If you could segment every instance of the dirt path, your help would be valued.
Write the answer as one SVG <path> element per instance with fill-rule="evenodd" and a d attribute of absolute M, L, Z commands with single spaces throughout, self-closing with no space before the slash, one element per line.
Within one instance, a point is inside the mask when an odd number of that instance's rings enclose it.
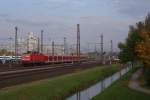
<path fill-rule="evenodd" d="M 137 91 L 145 93 L 150 94 L 150 90 L 142 87 L 140 85 L 139 78 L 142 73 L 142 69 L 140 69 L 134 73 L 131 78 L 128 85 L 129 87 L 130 88 Z"/>

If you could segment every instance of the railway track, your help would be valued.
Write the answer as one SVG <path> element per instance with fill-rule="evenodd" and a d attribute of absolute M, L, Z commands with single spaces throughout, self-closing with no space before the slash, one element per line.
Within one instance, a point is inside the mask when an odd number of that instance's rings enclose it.
<path fill-rule="evenodd" d="M 21 70 L 32 69 L 38 68 L 49 67 L 58 66 L 69 65 L 73 65 L 70 63 L 63 63 L 57 64 L 59 63 L 55 64 L 50 63 L 52 64 L 48 63 L 50 64 L 46 64 L 42 65 L 44 64 L 38 65 L 26 65 L 24 66 L 20 64 L 12 64 L 6 63 L 8 64 L 0 64 L 0 72 L 11 71 Z M 91 62 L 96 62 L 94 61 L 90 61 Z M 84 63 L 84 62 L 83 61 L 83 63 Z M 86 63 L 86 62 L 85 61 L 85 63 Z M 89 62 L 89 61 L 88 61 L 88 62 Z"/>
<path fill-rule="evenodd" d="M 77 70 L 83 70 L 85 69 L 94 67 L 100 65 L 100 63 L 98 62 L 85 62 L 81 64 L 72 64 L 58 65 L 51 67 L 53 66 L 48 67 L 50 66 L 41 67 L 26 69 L 15 70 L 9 71 L 0 72 L 0 88 L 3 88 L 9 86 L 25 83 L 37 80 L 45 79 L 48 78 L 60 75 L 73 72 Z"/>
<path fill-rule="evenodd" d="M 5 65 L 1 64 L 0 65 L 0 72 L 14 71 L 20 70 L 33 69 L 38 68 L 49 67 L 58 66 L 67 65 L 65 64 L 52 64 L 38 65 L 33 65 L 35 66 L 32 65 L 24 66 L 20 64 L 17 65 L 13 64 L 12 65 L 6 64 Z"/>

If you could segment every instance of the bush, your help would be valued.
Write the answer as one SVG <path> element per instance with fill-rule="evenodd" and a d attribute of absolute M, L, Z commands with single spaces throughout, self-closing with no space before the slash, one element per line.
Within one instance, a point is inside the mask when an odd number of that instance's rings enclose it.
<path fill-rule="evenodd" d="M 150 87 L 150 67 L 147 67 L 147 65 L 144 69 L 144 73 L 145 77 L 146 85 Z"/>

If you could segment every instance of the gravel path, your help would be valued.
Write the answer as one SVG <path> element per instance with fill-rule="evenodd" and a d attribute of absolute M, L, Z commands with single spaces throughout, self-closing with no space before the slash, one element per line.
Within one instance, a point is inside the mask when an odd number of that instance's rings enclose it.
<path fill-rule="evenodd" d="M 145 93 L 150 94 L 150 90 L 146 88 L 141 87 L 140 85 L 139 78 L 142 73 L 142 69 L 140 69 L 134 73 L 131 78 L 128 85 L 129 87 L 130 88 L 137 91 Z"/>

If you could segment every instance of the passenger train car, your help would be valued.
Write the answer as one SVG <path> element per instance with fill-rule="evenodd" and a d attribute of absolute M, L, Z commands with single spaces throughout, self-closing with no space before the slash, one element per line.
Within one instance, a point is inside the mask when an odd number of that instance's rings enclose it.
<path fill-rule="evenodd" d="M 28 54 L 23 54 L 21 57 L 21 63 L 24 64 L 36 64 L 41 63 L 39 64 L 50 63 L 64 63 L 67 62 L 65 63 L 70 62 L 84 61 L 88 58 L 84 55 L 82 55 L 79 57 L 75 55 L 47 55 L 39 53 L 32 53 Z"/>
<path fill-rule="evenodd" d="M 11 60 L 11 62 L 15 62 L 16 60 L 20 61 L 21 60 L 21 56 L 0 56 L 0 63 L 4 63 L 2 64 L 10 62 Z"/>

